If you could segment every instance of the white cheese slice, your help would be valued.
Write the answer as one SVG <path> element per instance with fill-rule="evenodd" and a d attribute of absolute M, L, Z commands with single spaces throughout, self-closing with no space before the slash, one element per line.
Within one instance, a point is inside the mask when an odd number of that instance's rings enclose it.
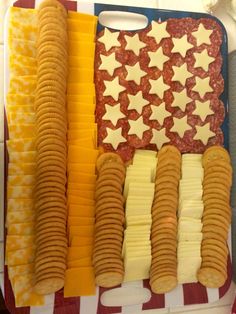
<path fill-rule="evenodd" d="M 188 71 L 186 62 L 180 66 L 173 66 L 172 68 L 174 72 L 174 74 L 172 78 L 172 81 L 177 81 L 181 83 L 181 85 L 185 86 L 186 82 L 187 79 L 193 76 L 193 74 L 192 73 Z"/>
<path fill-rule="evenodd" d="M 164 102 L 157 106 L 155 105 L 151 105 L 151 109 L 152 113 L 149 119 L 158 121 L 158 123 L 162 126 L 164 122 L 165 118 L 166 118 L 172 115 L 171 114 L 170 112 L 166 110 L 165 104 Z"/>
<path fill-rule="evenodd" d="M 107 28 L 104 29 L 104 33 L 99 39 L 98 37 L 98 41 L 104 44 L 106 51 L 109 51 L 111 48 L 116 47 L 120 47 L 121 45 L 118 39 L 120 32 L 112 32 Z"/>
<path fill-rule="evenodd" d="M 154 21 L 152 21 L 151 24 L 151 30 L 146 34 L 149 36 L 155 38 L 156 42 L 159 43 L 163 38 L 167 38 L 171 36 L 170 35 L 167 31 L 166 29 L 167 25 L 167 22 L 163 22 L 161 23 Z"/>
<path fill-rule="evenodd" d="M 202 121 L 205 121 L 206 117 L 210 115 L 214 114 L 214 112 L 210 107 L 210 100 L 208 100 L 204 102 L 202 102 L 198 100 L 196 100 L 195 103 L 195 110 L 191 113 L 200 117 Z"/>
<path fill-rule="evenodd" d="M 173 92 L 173 97 L 174 99 L 171 105 L 173 107 L 178 107 L 184 112 L 186 109 L 187 104 L 191 102 L 192 100 L 192 98 L 188 97 L 186 88 L 185 88 L 180 92 Z"/>
<path fill-rule="evenodd" d="M 217 134 L 215 134 L 215 133 L 210 130 L 210 123 L 206 123 L 205 125 L 201 126 L 196 125 L 195 128 L 196 126 L 197 133 L 195 134 L 193 139 L 196 140 L 201 140 L 201 142 L 205 145 L 207 144 L 209 139 Z"/>
<path fill-rule="evenodd" d="M 125 114 L 122 113 L 120 109 L 120 103 L 119 103 L 115 105 L 114 106 L 106 104 L 105 105 L 105 109 L 106 111 L 102 118 L 104 120 L 110 120 L 115 127 L 118 121 L 119 120 L 125 117 Z"/>
<path fill-rule="evenodd" d="M 149 130 L 150 127 L 145 124 L 144 125 L 143 117 L 141 116 L 136 120 L 128 120 L 129 122 L 130 128 L 128 132 L 129 135 L 135 135 L 139 138 L 142 139 L 143 135 L 144 132 L 148 130 Z"/>
<path fill-rule="evenodd" d="M 131 66 L 127 65 L 125 66 L 127 73 L 126 80 L 129 81 L 133 81 L 138 85 L 140 85 L 141 81 L 141 78 L 145 76 L 147 73 L 140 68 L 140 64 L 138 61 L 135 65 Z"/>
<path fill-rule="evenodd" d="M 160 99 L 163 99 L 164 95 L 164 92 L 168 90 L 170 87 L 169 85 L 165 84 L 163 80 L 163 76 L 158 77 L 160 78 L 154 80 L 152 79 L 149 80 L 149 82 L 151 86 L 149 93 L 157 95 Z"/>
<path fill-rule="evenodd" d="M 207 49 L 202 50 L 204 51 L 198 52 L 193 53 L 195 60 L 195 65 L 194 63 L 195 68 L 201 67 L 204 71 L 208 71 L 209 67 L 209 63 L 210 64 L 216 59 L 208 55 Z"/>
<path fill-rule="evenodd" d="M 135 55 L 139 56 L 140 50 L 141 49 L 147 46 L 146 45 L 144 42 L 140 41 L 139 36 L 138 34 L 133 35 L 135 36 L 130 36 L 126 35 L 124 36 L 127 44 L 126 43 L 125 49 L 133 51 Z"/>
<path fill-rule="evenodd" d="M 183 116 L 185 117 L 179 118 L 173 117 L 174 124 L 172 128 L 169 130 L 172 132 L 176 132 L 182 138 L 184 136 L 185 132 L 192 129 L 192 128 L 187 122 L 187 116 Z"/>
<path fill-rule="evenodd" d="M 140 91 L 134 95 L 128 94 L 129 103 L 128 108 L 130 110 L 135 110 L 140 114 L 142 113 L 143 107 L 149 104 L 149 101 L 143 98 L 143 96 L 142 91 Z"/>
<path fill-rule="evenodd" d="M 211 43 L 210 37 L 213 32 L 213 30 L 206 29 L 202 23 L 200 23 L 197 31 L 193 32 L 192 31 L 192 35 L 196 38 L 197 44 L 199 47 L 201 44 L 205 44 L 210 45 Z"/>
<path fill-rule="evenodd" d="M 203 98 L 204 97 L 206 93 L 213 92 L 213 90 L 211 86 L 210 85 L 210 77 L 202 78 L 201 78 L 197 76 L 195 79 L 196 83 L 194 87 L 193 85 L 192 91 L 194 91 L 198 93 L 201 98 Z"/>
<path fill-rule="evenodd" d="M 120 85 L 118 76 L 117 78 L 116 76 L 114 79 L 110 81 L 104 80 L 105 90 L 103 94 L 105 96 L 109 96 L 113 97 L 113 99 L 117 101 L 119 97 L 119 94 L 125 90 L 125 87 Z"/>
<path fill-rule="evenodd" d="M 170 140 L 166 135 L 166 130 L 167 129 L 163 128 L 160 130 L 152 129 L 152 137 L 150 141 L 151 144 L 155 144 L 157 147 L 159 151 L 163 145 L 170 142 Z"/>
<path fill-rule="evenodd" d="M 103 143 L 111 144 L 115 150 L 117 149 L 120 143 L 126 142 L 126 138 L 122 136 L 122 129 L 120 126 L 120 128 L 113 130 L 109 128 L 106 128 L 107 134 L 107 136 L 103 139 Z"/>
<path fill-rule="evenodd" d="M 99 70 L 106 70 L 109 74 L 109 75 L 113 76 L 115 70 L 120 67 L 122 66 L 122 64 L 116 60 L 116 56 L 115 52 L 114 52 L 107 56 L 101 54 L 100 56 L 101 60 L 101 65 L 99 66 Z"/>
<path fill-rule="evenodd" d="M 173 47 L 171 51 L 173 53 L 178 53 L 184 58 L 186 55 L 187 51 L 193 47 L 195 47 L 192 44 L 188 42 L 187 35 L 184 35 L 180 38 L 172 38 L 173 43 Z"/>
<path fill-rule="evenodd" d="M 164 48 L 160 47 L 155 51 L 150 51 L 149 50 L 148 55 L 150 59 L 149 63 L 149 67 L 156 67 L 162 71 L 163 69 L 164 63 L 168 61 L 169 59 L 170 58 L 163 54 L 163 49 Z"/>

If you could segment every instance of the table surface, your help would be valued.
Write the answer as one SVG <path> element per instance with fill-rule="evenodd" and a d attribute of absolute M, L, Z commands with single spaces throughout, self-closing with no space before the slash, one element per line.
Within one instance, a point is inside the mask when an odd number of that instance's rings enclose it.
<path fill-rule="evenodd" d="M 225 314 L 231 313 L 231 307 L 234 300 L 236 288 L 235 284 L 232 282 L 230 289 L 223 298 L 216 302 L 208 304 L 188 306 L 175 308 L 155 310 L 145 311 L 145 313 L 162 314 L 170 313 L 197 314 Z M 4 147 L 3 140 L 4 142 L 3 123 L 4 119 L 3 110 L 4 103 L 3 98 L 3 49 L 4 45 L 3 34 L 3 23 L 0 23 L 0 222 L 3 222 L 3 198 L 4 166 Z M 201 0 L 196 0 L 192 1 L 188 0 L 148 0 L 148 2 L 144 2 L 141 0 L 119 0 L 119 4 L 146 6 L 149 6 L 155 8 L 180 10 L 200 12 L 205 12 Z M 217 17 L 222 21 L 227 31 L 229 43 L 229 52 L 230 52 L 236 49 L 236 24 L 231 17 L 229 17 L 222 3 L 214 14 Z M 3 282 L 3 267 L 4 263 L 3 256 L 3 223 L 0 223 L 0 285 L 2 288 Z M 0 0 L 0 21 L 3 20 L 7 7 L 14 1 L 10 0 Z M 100 0 L 96 2 L 102 2 L 116 4 L 117 0 Z M 127 313 L 132 313 L 132 308 L 129 308 Z M 138 314 L 134 307 L 133 314 Z M 0 307 L 0 313 L 6 313 L 1 311 Z"/>

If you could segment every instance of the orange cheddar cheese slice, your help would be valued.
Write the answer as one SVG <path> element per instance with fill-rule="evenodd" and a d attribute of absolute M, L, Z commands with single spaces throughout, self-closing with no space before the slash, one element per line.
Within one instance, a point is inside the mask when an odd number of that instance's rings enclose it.
<path fill-rule="evenodd" d="M 34 227 L 35 229 L 34 223 L 30 222 L 29 223 L 25 223 L 11 224 L 8 226 L 8 235 L 33 235 L 34 233 Z"/>
<path fill-rule="evenodd" d="M 69 143 L 72 140 L 85 139 L 83 138 L 91 137 L 95 142 L 95 140 L 97 136 L 97 131 L 95 128 L 94 130 L 88 129 L 80 129 L 78 130 L 68 130 L 68 137 Z"/>
<path fill-rule="evenodd" d="M 72 239 L 74 236 L 87 237 L 93 237 L 94 235 L 94 225 L 89 225 L 91 226 L 70 226 L 69 229 L 69 241 L 71 244 Z M 75 258 L 73 259 L 77 259 L 79 258 Z M 86 257 L 85 255 L 84 257 Z M 70 251 L 70 248 L 69 249 Z"/>
<path fill-rule="evenodd" d="M 68 18 L 67 21 L 68 31 L 76 31 L 82 32 L 88 34 L 96 34 L 96 32 L 97 20 L 93 19 L 88 20 L 88 19 L 81 20 L 77 18 L 77 19 L 72 18 Z"/>
<path fill-rule="evenodd" d="M 91 192 L 95 191 L 95 184 L 82 183 L 68 182 L 68 189 L 72 189 L 73 191 L 73 189 L 80 190 L 83 192 L 84 191 L 91 191 Z"/>
<path fill-rule="evenodd" d="M 89 246 L 81 246 L 73 247 L 69 247 L 68 250 L 67 260 L 70 261 L 79 259 L 83 258 L 90 257 L 92 256 L 93 246 L 91 245 L 87 245 Z"/>
<path fill-rule="evenodd" d="M 68 45 L 68 52 L 70 56 L 74 56 L 78 57 L 83 56 L 87 56 L 88 58 L 92 58 L 94 61 L 95 55 L 95 43 L 91 42 L 79 41 L 70 41 Z"/>
<path fill-rule="evenodd" d="M 23 106 L 11 105 L 7 105 L 6 109 L 7 113 L 7 114 L 12 113 L 33 113 L 35 112 L 34 107 L 34 106 L 29 105 Z"/>
<path fill-rule="evenodd" d="M 31 186 L 35 184 L 35 176 L 33 175 L 23 175 L 25 176 L 19 175 L 9 175 L 7 179 L 8 185 L 17 186 Z"/>
<path fill-rule="evenodd" d="M 92 237 L 86 237 L 74 236 L 71 241 L 70 247 L 71 245 L 71 247 L 78 246 L 92 246 L 94 242 L 94 238 Z"/>
<path fill-rule="evenodd" d="M 83 68 L 90 69 L 90 70 L 94 68 L 94 58 L 90 57 L 91 58 L 87 57 L 74 56 L 70 56 L 68 57 L 69 67 L 78 68 L 78 69 Z M 82 36 L 81 39 L 76 39 L 76 35 L 80 36 L 81 33 L 71 32 L 69 32 L 69 36 L 73 36 L 72 39 L 72 40 L 76 41 L 77 40 L 86 41 Z M 83 34 L 83 36 L 88 36 L 87 34 Z M 74 36 L 74 40 L 73 38 Z"/>
<path fill-rule="evenodd" d="M 15 299 L 15 301 L 16 307 L 37 306 L 41 306 L 45 304 L 45 298 L 43 295 L 39 295 L 34 292 L 33 287 L 33 281 L 34 277 L 32 273 L 27 273 L 29 274 L 19 275 L 15 276 L 13 282 L 13 288 Z"/>
<path fill-rule="evenodd" d="M 12 76 L 10 80 L 9 87 L 9 93 L 12 94 L 16 93 L 17 94 L 21 94 L 25 93 L 27 95 L 32 95 L 35 93 L 37 81 L 35 76 L 31 75 L 33 76 Z"/>
<path fill-rule="evenodd" d="M 8 93 L 6 97 L 7 104 L 5 105 L 9 106 L 10 105 L 25 106 L 29 105 L 34 106 L 34 97 L 33 95 L 19 94 L 18 94 L 14 92 L 12 94 Z"/>
<path fill-rule="evenodd" d="M 33 9 L 26 9 L 18 7 L 10 7 L 9 12 L 9 17 L 10 21 L 14 21 L 22 24 L 33 25 L 37 25 L 37 20 L 38 22 L 37 15 L 37 10 Z"/>
<path fill-rule="evenodd" d="M 33 274 L 34 270 L 34 264 L 32 263 L 30 264 L 26 264 L 14 266 L 8 266 L 8 275 L 10 280 L 14 280 L 15 276 L 22 275 Z"/>
<path fill-rule="evenodd" d="M 33 68 L 37 69 L 37 60 L 34 58 L 26 56 L 22 56 L 21 54 L 17 54 L 13 55 L 10 55 L 9 58 L 9 66 L 11 67 L 12 64 L 17 65 L 23 67 L 35 67 Z"/>
<path fill-rule="evenodd" d="M 92 83 L 68 83 L 67 89 L 68 95 L 78 95 L 78 97 L 82 97 L 84 95 L 95 96 L 95 85 Z M 93 101 L 90 102 L 93 103 Z"/>
<path fill-rule="evenodd" d="M 96 289 L 94 271 L 93 267 L 81 267 L 77 268 L 71 268 L 66 270 L 65 276 L 64 297 L 69 297 L 84 296 L 95 295 L 96 291 Z"/>
<path fill-rule="evenodd" d="M 7 227 L 8 226 L 11 224 L 20 223 L 29 222 L 33 222 L 35 217 L 35 211 L 33 210 L 25 210 L 23 211 L 11 211 L 7 212 L 6 223 Z"/>
<path fill-rule="evenodd" d="M 68 102 L 67 105 L 67 110 L 68 114 L 72 114 L 83 115 L 87 114 L 88 115 L 94 115 L 95 111 L 95 104 L 91 103 L 90 105 L 88 102 L 88 104 L 72 102 Z"/>
<path fill-rule="evenodd" d="M 25 138 L 29 138 L 35 135 L 35 126 L 32 124 L 20 124 L 22 125 L 14 124 L 10 124 L 12 125 L 8 125 L 9 137 L 10 139 Z"/>
<path fill-rule="evenodd" d="M 99 151 L 94 149 L 87 149 L 82 147 L 71 145 L 70 145 L 68 149 L 68 162 L 73 163 L 88 163 L 95 164 L 99 153 Z M 85 183 L 84 181 L 83 183 Z"/>
<path fill-rule="evenodd" d="M 15 55 L 13 54 L 18 54 L 29 57 L 34 58 L 36 58 L 36 44 L 34 41 L 18 39 L 9 37 L 8 39 L 10 54 Z M 12 66 L 12 64 L 9 65 Z"/>
<path fill-rule="evenodd" d="M 12 37 L 17 39 L 21 39 L 33 41 L 36 41 L 37 39 L 38 28 L 37 25 L 28 24 L 28 25 L 23 24 L 16 21 L 11 20 L 9 24 L 8 31 L 8 37 Z"/>
<path fill-rule="evenodd" d="M 70 130 L 88 129 L 95 129 L 97 128 L 97 124 L 96 123 L 80 122 L 79 123 L 73 122 L 69 122 L 69 126 Z"/>
<path fill-rule="evenodd" d="M 93 114 L 78 114 L 72 113 L 74 114 L 69 113 L 68 116 L 68 121 L 71 123 L 86 123 L 91 124 L 93 125 L 95 121 L 95 115 Z M 96 123 L 95 126 L 97 126 Z"/>
<path fill-rule="evenodd" d="M 83 68 L 70 67 L 69 69 L 68 80 L 69 83 L 93 83 L 94 79 L 94 71 L 93 69 Z"/>
<path fill-rule="evenodd" d="M 25 151 L 23 152 L 13 152 L 9 154 L 9 159 L 11 163 L 34 163 L 36 159 L 37 154 L 36 151 Z"/>
<path fill-rule="evenodd" d="M 69 215 L 68 220 L 68 226 L 87 226 L 94 225 L 95 220 L 94 218 L 86 217 L 72 217 L 74 216 L 70 217 Z"/>
<path fill-rule="evenodd" d="M 7 235 L 6 240 L 6 252 L 15 251 L 20 249 L 24 249 L 30 247 L 32 247 L 34 243 L 34 236 L 30 235 L 26 236 L 12 235 Z"/>
<path fill-rule="evenodd" d="M 95 104 L 95 95 L 93 94 L 87 94 L 89 93 L 83 94 L 78 94 L 79 93 L 75 94 L 69 94 L 67 95 L 67 99 L 68 103 L 73 102 L 80 103 Z M 82 92 L 84 93 L 84 91 Z"/>
<path fill-rule="evenodd" d="M 68 144 L 69 145 L 73 145 L 85 148 L 94 149 L 96 149 L 97 145 L 96 147 L 96 140 L 94 138 L 90 137 L 81 139 L 74 140 L 70 140 Z"/>
<path fill-rule="evenodd" d="M 35 170 L 36 164 L 34 163 L 9 163 L 8 166 L 8 175 L 31 175 L 35 174 Z"/>
<path fill-rule="evenodd" d="M 71 19 L 79 19 L 80 21 L 97 22 L 98 19 L 97 16 L 89 14 L 83 13 L 72 11 L 69 10 L 68 13 L 68 18 Z"/>
<path fill-rule="evenodd" d="M 8 212 L 13 211 L 23 211 L 32 210 L 34 205 L 33 199 L 22 199 L 20 198 L 16 199 L 12 199 L 8 198 L 7 203 L 7 210 Z"/>
<path fill-rule="evenodd" d="M 88 34 L 80 32 L 69 31 L 68 33 L 68 37 L 69 41 L 77 41 L 90 42 L 94 42 L 95 40 L 95 34 L 90 34 L 90 33 Z M 70 60 L 69 61 L 69 65 L 71 65 Z"/>
<path fill-rule="evenodd" d="M 36 75 L 37 73 L 37 69 L 36 67 L 28 66 L 23 66 L 16 63 L 10 63 L 9 66 L 11 74 L 15 76 L 21 76 Z"/>
<path fill-rule="evenodd" d="M 84 173 L 93 174 L 95 173 L 95 164 L 91 164 L 85 163 L 86 164 L 76 163 L 68 163 L 67 166 L 68 172 L 72 171 Z M 77 188 L 82 189 L 83 186 L 80 186 Z M 84 189 L 85 190 L 89 187 L 87 186 L 85 186 Z"/>
<path fill-rule="evenodd" d="M 93 206 L 95 205 L 95 201 L 94 200 L 85 198 L 78 196 L 70 195 L 69 193 L 68 198 L 68 204 L 83 205 L 88 205 Z"/>
<path fill-rule="evenodd" d="M 33 186 L 12 186 L 8 185 L 7 188 L 7 193 L 8 199 L 20 199 L 18 198 L 25 199 L 32 199 L 33 197 Z"/>
<path fill-rule="evenodd" d="M 72 189 L 68 188 L 67 191 L 67 195 L 72 195 L 82 197 L 88 199 L 94 199 L 94 191 L 85 191 L 87 190 L 81 191 L 76 189 Z"/>
<path fill-rule="evenodd" d="M 88 205 L 78 205 L 70 204 L 68 208 L 68 212 L 69 216 L 82 217 L 90 217 L 90 218 L 94 217 L 95 213 L 95 209 L 94 206 Z"/>
<path fill-rule="evenodd" d="M 70 183 L 78 183 L 91 184 L 95 185 L 96 181 L 96 175 L 91 174 L 87 174 L 78 172 L 72 172 L 69 174 L 68 181 Z"/>
<path fill-rule="evenodd" d="M 35 138 L 29 138 L 25 139 L 14 139 L 6 141 L 7 147 L 8 152 L 9 154 L 13 152 L 19 152 L 34 151 L 36 147 L 35 142 Z"/>
<path fill-rule="evenodd" d="M 35 122 L 35 114 L 33 113 L 10 113 L 6 116 L 8 117 L 8 122 L 11 124 L 34 124 Z"/>
<path fill-rule="evenodd" d="M 33 246 L 27 248 L 11 251 L 7 252 L 6 257 L 7 255 L 7 264 L 10 266 L 20 265 L 30 263 L 32 263 L 34 260 L 35 247 Z"/>
<path fill-rule="evenodd" d="M 67 263 L 68 268 L 71 269 L 69 268 L 85 267 L 90 267 L 92 266 L 92 262 L 90 257 L 86 257 L 88 258 L 82 258 L 77 260 L 69 261 Z M 73 240 L 75 237 L 71 240 L 73 241 Z M 91 239 L 93 240 L 92 237 Z M 90 239 L 89 237 L 88 239 Z"/>

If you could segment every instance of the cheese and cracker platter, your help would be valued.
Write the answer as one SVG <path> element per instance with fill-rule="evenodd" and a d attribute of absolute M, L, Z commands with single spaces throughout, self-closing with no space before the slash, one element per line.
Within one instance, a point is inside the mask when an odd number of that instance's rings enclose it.
<path fill-rule="evenodd" d="M 213 302 L 223 296 L 230 286 L 231 274 L 230 247 L 227 243 L 231 221 L 230 190 L 232 183 L 232 169 L 228 146 L 227 51 L 227 38 L 223 25 L 215 18 L 206 14 L 100 4 L 94 4 L 94 14 L 77 12 L 77 3 L 72 1 L 43 0 L 36 4 L 30 0 L 20 0 L 9 8 L 6 24 L 5 79 L 5 142 L 6 146 L 5 215 L 5 301 L 11 313 L 30 313 L 31 308 L 41 309 L 51 303 L 53 313 L 69 312 L 97 314 L 122 312 L 122 300 L 109 304 L 108 295 L 129 287 L 143 287 L 150 295 L 141 305 L 141 309 L 146 310 L 180 305 Z M 148 22 L 147 27 L 136 30 L 114 29 L 102 24 L 99 18 L 104 11 L 119 13 L 126 12 L 145 15 Z"/>

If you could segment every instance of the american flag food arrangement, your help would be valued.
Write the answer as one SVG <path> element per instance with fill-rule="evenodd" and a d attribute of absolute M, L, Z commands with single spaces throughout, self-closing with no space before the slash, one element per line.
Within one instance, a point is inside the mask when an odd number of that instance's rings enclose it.
<path fill-rule="evenodd" d="M 134 31 L 113 30 L 99 24 L 97 16 L 70 11 L 57 0 L 43 0 L 37 8 L 10 7 L 8 20 L 8 66 L 10 75 L 6 98 L 7 135 L 6 226 L 5 256 L 7 289 L 12 289 L 13 308 L 45 306 L 48 293 L 58 295 L 74 304 L 84 297 L 99 295 L 94 305 L 98 313 L 113 313 L 115 308 L 102 306 L 100 299 L 102 292 L 138 280 L 152 292 L 150 303 L 142 309 L 164 307 L 158 300 L 181 285 L 191 285 L 197 289 L 227 289 L 230 281 L 230 269 L 227 239 L 231 220 L 230 193 L 232 174 L 230 156 L 224 147 L 227 143 L 225 125 L 227 110 L 222 98 L 225 84 L 222 68 L 224 60 L 221 51 L 223 40 L 222 26 L 215 20 L 207 17 L 198 18 L 186 17 L 151 20 L 145 29 Z"/>

